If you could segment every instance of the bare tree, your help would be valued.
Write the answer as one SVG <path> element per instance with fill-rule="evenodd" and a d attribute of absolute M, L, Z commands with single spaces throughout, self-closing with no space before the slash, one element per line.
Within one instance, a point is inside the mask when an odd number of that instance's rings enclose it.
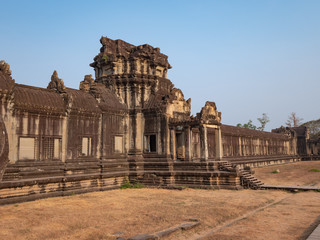
<path fill-rule="evenodd" d="M 261 126 L 256 129 L 263 131 L 264 131 L 265 127 L 268 122 L 270 122 L 270 120 L 266 113 L 263 113 L 261 118 L 257 118 L 258 121 L 260 122 Z"/>
<path fill-rule="evenodd" d="M 301 121 L 304 119 L 302 118 L 297 117 L 295 112 L 292 112 L 288 117 L 288 119 L 286 123 L 285 124 L 289 127 L 297 127 L 301 125 L 302 123 Z"/>

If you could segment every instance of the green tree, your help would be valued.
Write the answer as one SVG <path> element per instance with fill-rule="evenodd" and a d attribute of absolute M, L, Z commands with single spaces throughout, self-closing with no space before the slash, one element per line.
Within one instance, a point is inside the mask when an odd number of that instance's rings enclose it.
<path fill-rule="evenodd" d="M 270 122 L 270 120 L 266 113 L 263 113 L 261 118 L 257 118 L 258 121 L 260 122 L 261 126 L 256 129 L 263 131 L 264 131 L 265 127 L 268 122 Z"/>
<path fill-rule="evenodd" d="M 239 123 L 238 122 L 237 127 L 246 128 L 256 130 L 257 127 L 256 126 L 252 124 L 252 120 L 249 120 L 248 123 L 243 124 L 243 125 Z"/>

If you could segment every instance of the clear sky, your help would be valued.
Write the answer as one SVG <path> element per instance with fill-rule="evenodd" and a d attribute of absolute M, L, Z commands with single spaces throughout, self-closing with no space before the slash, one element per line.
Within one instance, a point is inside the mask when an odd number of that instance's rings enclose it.
<path fill-rule="evenodd" d="M 169 56 L 169 61 L 173 68 L 169 71 L 168 76 L 175 86 L 183 91 L 186 99 L 192 97 L 192 113 L 198 113 L 207 100 L 216 102 L 218 110 L 222 112 L 222 123 L 234 125 L 247 122 L 250 118 L 258 126 L 257 118 L 266 112 L 271 121 L 267 126 L 267 130 L 283 125 L 292 111 L 306 121 L 320 118 L 319 106 L 320 74 L 320 0 L 267 0 L 189 1 L 167 0 L 155 1 L 151 0 L 141 1 L 137 0 L 115 1 L 102 0 L 74 1 L 31 1 L 0 0 L 1 11 L 0 40 L 0 60 L 6 60 L 10 65 L 16 82 L 34 86 L 47 87 L 54 69 L 58 71 L 59 77 L 63 78 L 66 86 L 78 89 L 80 82 L 86 74 L 93 74 L 93 70 L 89 65 L 101 47 L 99 40 L 102 35 L 115 39 L 121 39 L 135 45 L 148 44 L 160 48 L 161 52 Z"/>

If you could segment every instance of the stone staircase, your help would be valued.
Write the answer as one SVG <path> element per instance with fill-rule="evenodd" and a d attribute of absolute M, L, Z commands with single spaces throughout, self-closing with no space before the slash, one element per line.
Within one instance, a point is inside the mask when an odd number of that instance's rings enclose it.
<path fill-rule="evenodd" d="M 261 187 L 265 184 L 259 180 L 251 174 L 251 170 L 240 169 L 239 171 L 240 175 L 240 180 L 241 184 L 244 188 L 257 189 L 261 189 Z"/>
<path fill-rule="evenodd" d="M 236 171 L 235 165 L 234 167 L 230 162 L 226 161 L 221 161 L 219 162 L 218 163 L 218 170 L 223 171 L 227 171 L 232 172 Z"/>
<path fill-rule="evenodd" d="M 261 189 L 261 187 L 265 184 L 262 182 L 252 175 L 252 170 L 251 172 L 250 168 L 246 169 L 241 169 L 236 165 L 234 165 L 227 161 L 221 161 L 220 163 L 219 161 L 218 168 L 221 172 L 222 171 L 238 172 L 240 176 L 240 180 L 241 184 L 244 188 L 257 189 Z"/>

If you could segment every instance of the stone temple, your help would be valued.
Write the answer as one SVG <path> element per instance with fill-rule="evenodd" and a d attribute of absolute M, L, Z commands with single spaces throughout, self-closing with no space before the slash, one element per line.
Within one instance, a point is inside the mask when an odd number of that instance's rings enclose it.
<path fill-rule="evenodd" d="M 46 89 L 19 84 L 12 79 L 9 65 L 3 60 L 0 64 L 0 204 L 69 194 L 118 188 L 127 181 L 140 182 L 146 185 L 165 187 L 184 185 L 192 187 L 240 189 L 244 187 L 258 188 L 263 184 L 256 179 L 247 177 L 250 173 L 250 167 L 319 158 L 320 141 L 310 141 L 307 127 L 291 128 L 282 127 L 269 132 L 252 130 L 221 124 L 221 115 L 214 102 L 208 101 L 195 117 L 190 115 L 191 99 L 186 100 L 181 90 L 175 87 L 167 77 L 167 71 L 171 68 L 167 56 L 161 53 L 159 49 L 146 44 L 135 46 L 121 40 L 113 40 L 103 36 L 100 40 L 102 47 L 90 66 L 94 68 L 95 76 L 85 75 L 79 90 L 67 88 L 55 70 Z"/>

